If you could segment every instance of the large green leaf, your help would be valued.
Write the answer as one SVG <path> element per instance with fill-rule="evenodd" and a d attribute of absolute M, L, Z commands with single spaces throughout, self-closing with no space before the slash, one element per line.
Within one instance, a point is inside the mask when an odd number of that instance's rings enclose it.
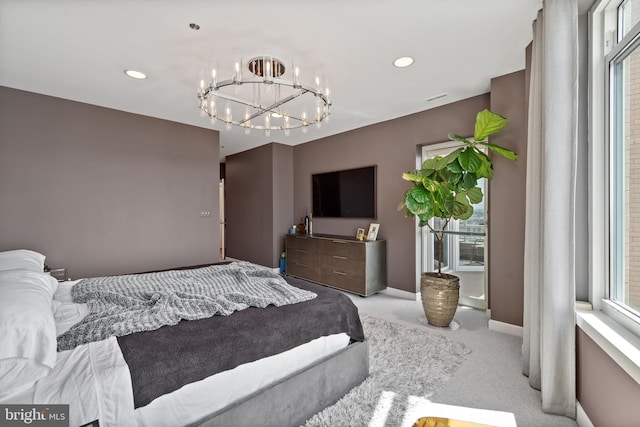
<path fill-rule="evenodd" d="M 481 141 L 485 139 L 490 135 L 494 134 L 502 130 L 507 123 L 507 119 L 500 115 L 485 109 L 477 114 L 474 133 L 474 139 L 477 141 Z"/>
<path fill-rule="evenodd" d="M 474 209 L 472 205 L 468 206 L 466 212 L 461 215 L 457 218 L 456 219 L 462 220 L 466 220 L 470 218 L 473 215 Z"/>
<path fill-rule="evenodd" d="M 470 205 L 467 198 L 464 194 L 459 194 L 455 199 L 453 206 L 453 218 L 458 219 L 467 212 Z"/>
<path fill-rule="evenodd" d="M 452 162 L 447 165 L 447 169 L 452 172 L 457 173 L 461 173 L 463 170 L 458 160 L 456 158 L 456 160 Z"/>
<path fill-rule="evenodd" d="M 433 217 L 433 215 L 425 214 L 420 214 L 422 215 L 418 215 L 419 221 L 419 226 L 422 227 L 426 226 L 431 218 Z"/>
<path fill-rule="evenodd" d="M 409 212 L 414 215 L 418 215 L 432 212 L 432 203 L 431 199 L 430 194 L 425 188 L 420 185 L 416 185 L 406 193 L 405 201 L 405 205 Z"/>
<path fill-rule="evenodd" d="M 456 134 L 448 134 L 448 138 L 451 140 L 462 142 L 468 145 L 473 145 L 473 142 L 463 137 Z"/>
<path fill-rule="evenodd" d="M 482 165 L 482 160 L 476 150 L 472 147 L 466 147 L 460 154 L 458 160 L 463 169 L 470 172 L 474 172 L 478 170 Z"/>
<path fill-rule="evenodd" d="M 438 205 L 440 211 L 438 216 L 445 218 L 453 215 L 455 200 L 453 193 L 447 193 L 442 204 Z"/>
<path fill-rule="evenodd" d="M 481 161 L 483 165 L 475 172 L 476 178 L 482 178 L 491 179 L 493 176 L 493 170 L 492 163 L 488 156 L 479 150 L 478 154 Z"/>
<path fill-rule="evenodd" d="M 481 202 L 483 198 L 483 193 L 481 188 L 476 186 L 477 187 L 470 188 L 466 190 L 467 196 L 471 204 L 477 204 Z"/>
<path fill-rule="evenodd" d="M 457 149 L 448 154 L 441 159 L 439 164 L 440 168 L 441 169 L 447 166 L 456 160 L 457 160 L 459 154 L 463 151 L 463 147 L 461 147 Z"/>
<path fill-rule="evenodd" d="M 427 159 L 423 162 L 422 167 L 423 170 L 428 169 L 438 170 L 441 169 L 440 165 L 442 157 L 441 156 L 437 156 L 432 158 Z"/>
<path fill-rule="evenodd" d="M 432 179 L 426 179 L 423 184 L 426 190 L 432 193 L 439 191 L 442 189 L 442 185 L 437 181 Z"/>
<path fill-rule="evenodd" d="M 422 185 L 416 185 L 407 192 L 416 202 L 421 204 L 427 202 L 431 198 L 428 190 Z"/>
<path fill-rule="evenodd" d="M 435 191 L 432 192 L 434 207 L 437 206 L 443 206 L 447 197 L 450 193 L 448 190 L 441 186 Z"/>
<path fill-rule="evenodd" d="M 480 142 L 480 145 L 481 144 L 488 147 L 489 149 L 497 154 L 510 160 L 517 160 L 518 156 L 516 153 L 510 150 L 492 143 L 484 142 Z"/>
<path fill-rule="evenodd" d="M 434 170 L 432 169 L 421 169 L 419 170 L 414 170 L 407 172 L 403 173 L 402 178 L 408 181 L 413 181 L 411 182 L 419 183 L 423 182 L 425 178 L 427 178 L 433 174 Z"/>
<path fill-rule="evenodd" d="M 438 177 L 441 182 L 448 184 L 448 188 L 457 188 L 461 182 L 462 178 L 462 173 L 454 173 L 447 169 L 444 169 L 438 172 Z"/>
<path fill-rule="evenodd" d="M 475 173 L 466 173 L 463 179 L 462 186 L 464 189 L 468 189 L 476 186 L 477 182 L 477 179 Z"/>

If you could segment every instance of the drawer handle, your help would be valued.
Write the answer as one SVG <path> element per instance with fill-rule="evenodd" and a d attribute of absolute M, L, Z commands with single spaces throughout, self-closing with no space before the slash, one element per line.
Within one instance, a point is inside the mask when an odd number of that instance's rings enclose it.
<path fill-rule="evenodd" d="M 343 275 L 343 276 L 347 276 L 347 273 L 337 271 L 333 271 L 334 274 Z"/>
<path fill-rule="evenodd" d="M 343 244 L 347 244 L 350 242 L 339 240 L 334 240 L 331 242 L 336 243 Z"/>
<path fill-rule="evenodd" d="M 308 267 L 310 266 L 306 264 L 298 263 L 296 261 L 296 265 L 304 267 Z"/>
<path fill-rule="evenodd" d="M 296 252 L 304 253 L 308 253 L 308 251 L 304 250 L 296 249 Z"/>
<path fill-rule="evenodd" d="M 334 255 L 333 258 L 345 260 L 349 258 L 342 256 L 338 256 Z"/>

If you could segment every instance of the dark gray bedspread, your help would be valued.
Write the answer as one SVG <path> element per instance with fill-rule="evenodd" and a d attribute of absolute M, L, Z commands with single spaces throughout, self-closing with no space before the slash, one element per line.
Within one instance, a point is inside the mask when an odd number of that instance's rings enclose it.
<path fill-rule="evenodd" d="M 192 321 L 183 321 L 173 326 L 165 326 L 153 331 L 142 332 L 116 338 L 131 372 L 135 408 L 142 407 L 161 395 L 177 390 L 184 385 L 249 362 L 280 353 L 322 336 L 345 332 L 355 341 L 364 341 L 364 336 L 357 309 L 347 296 L 332 289 L 290 277 L 285 277 L 290 284 L 317 294 L 316 299 L 281 307 L 251 308 L 226 316 L 218 316 Z"/>

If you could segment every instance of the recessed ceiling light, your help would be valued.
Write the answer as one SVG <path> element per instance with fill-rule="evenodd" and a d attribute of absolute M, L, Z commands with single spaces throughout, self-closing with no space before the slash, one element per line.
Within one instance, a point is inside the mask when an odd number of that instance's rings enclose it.
<path fill-rule="evenodd" d="M 133 70 L 124 70 L 124 73 L 128 76 L 137 79 L 146 79 L 147 77 L 147 75 L 139 71 Z"/>
<path fill-rule="evenodd" d="M 410 66 L 414 61 L 415 60 L 411 57 L 407 56 L 403 57 L 400 57 L 395 60 L 394 60 L 393 64 L 395 67 L 402 68 Z"/>

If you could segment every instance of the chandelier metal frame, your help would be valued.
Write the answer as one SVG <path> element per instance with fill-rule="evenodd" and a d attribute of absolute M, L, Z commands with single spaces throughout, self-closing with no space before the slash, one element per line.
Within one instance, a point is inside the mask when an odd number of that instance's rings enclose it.
<path fill-rule="evenodd" d="M 226 124 L 228 130 L 233 126 L 244 128 L 247 134 L 253 129 L 264 131 L 268 135 L 271 130 L 283 130 L 288 136 L 289 130 L 302 128 L 304 132 L 308 126 L 315 124 L 319 127 L 321 122 L 328 119 L 331 102 L 329 98 L 329 88 L 325 93 L 321 90 L 319 80 L 316 76 L 316 87 L 305 85 L 300 81 L 298 68 L 292 68 L 293 80 L 283 78 L 285 70 L 283 62 L 270 56 L 259 56 L 247 61 L 247 67 L 252 75 L 246 78 L 242 74 L 242 62 L 236 62 L 234 76 L 228 80 L 217 81 L 217 68 L 212 69 L 212 77 L 208 85 L 201 79 L 197 95 L 200 102 L 199 107 L 205 115 L 209 116 L 213 123 L 217 120 Z M 297 98 L 311 93 L 315 99 L 313 115 L 304 110 L 297 114 L 289 111 L 285 112 L 279 108 Z M 253 98 L 249 100 L 230 94 L 222 92 L 221 89 L 233 86 L 237 87 L 244 85 L 257 85 L 253 91 Z M 240 119 L 234 118 L 230 112 L 229 103 L 234 103 L 245 107 L 247 113 Z M 273 92 L 273 101 L 266 105 L 262 105 L 261 89 L 269 93 Z M 283 87 L 294 89 L 293 92 L 283 98 L 279 96 Z M 272 123 L 271 117 L 283 118 L 282 124 Z M 260 123 L 256 123 L 256 118 L 264 118 Z"/>

